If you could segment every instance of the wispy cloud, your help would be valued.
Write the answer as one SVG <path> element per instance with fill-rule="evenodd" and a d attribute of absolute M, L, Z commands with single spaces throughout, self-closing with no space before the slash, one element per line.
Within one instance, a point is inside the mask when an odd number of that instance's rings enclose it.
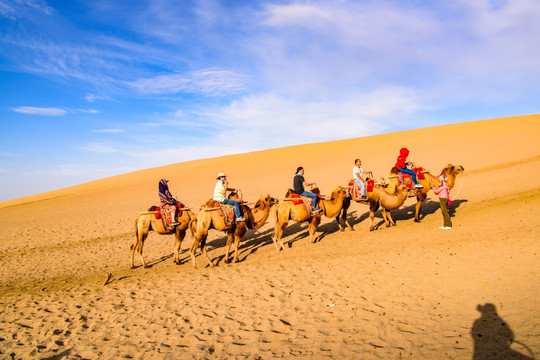
<path fill-rule="evenodd" d="M 62 116 L 67 114 L 67 111 L 57 108 L 46 108 L 26 106 L 19 106 L 21 107 L 9 108 L 13 111 L 19 113 L 31 115 L 48 116 Z"/>
<path fill-rule="evenodd" d="M 79 149 L 86 151 L 100 153 L 115 153 L 123 151 L 119 149 L 107 144 L 103 143 L 90 143 L 84 146 L 80 146 Z"/>
<path fill-rule="evenodd" d="M 35 0 L 18 1 L 16 0 L 4 0 L 0 2 L 0 15 L 5 17 L 11 20 L 16 20 L 20 18 L 27 17 L 32 12 L 37 12 L 49 15 L 53 14 L 53 9 L 46 4 L 45 1 Z"/>
<path fill-rule="evenodd" d="M 209 95 L 222 95 L 240 91 L 245 88 L 242 75 L 226 70 L 206 69 L 182 74 L 177 74 L 165 75 L 149 78 L 140 79 L 132 82 L 128 82 L 128 85 L 134 88 L 140 93 L 153 94 L 180 93 L 178 92 L 195 93 L 199 93 Z"/>

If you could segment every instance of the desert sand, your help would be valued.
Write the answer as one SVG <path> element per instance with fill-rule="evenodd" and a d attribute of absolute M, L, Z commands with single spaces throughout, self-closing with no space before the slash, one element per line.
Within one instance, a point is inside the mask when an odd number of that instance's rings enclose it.
<path fill-rule="evenodd" d="M 296 146 L 188 162 L 139 171 L 50 192 L 0 203 L 0 359 L 263 359 L 286 358 L 315 359 L 527 359 L 540 358 L 539 246 L 540 170 L 540 114 L 446 125 L 346 140 Z M 173 236 L 151 233 L 144 246 L 145 260 L 153 267 L 130 269 L 129 248 L 134 239 L 133 226 L 137 213 L 158 204 L 157 189 L 160 178 L 167 178 L 173 195 L 195 210 L 212 195 L 217 172 L 226 171 L 231 186 L 242 189 L 245 201 L 254 201 L 263 193 L 282 199 L 299 164 L 306 168 L 306 181 L 315 181 L 325 195 L 351 179 L 354 158 L 362 158 L 364 169 L 372 170 L 377 178 L 387 176 L 402 146 L 410 148 L 410 159 L 437 175 L 448 162 L 465 167 L 451 193 L 453 230 L 439 230 L 443 220 L 436 195 L 431 192 L 423 208 L 424 217 L 420 223 L 413 222 L 415 199 L 410 197 L 400 209 L 391 212 L 398 226 L 369 231 L 368 206 L 354 202 L 349 210 L 349 221 L 355 229 L 341 232 L 333 219 L 324 218 L 317 232 L 317 243 L 309 243 L 306 223 L 291 223 L 285 232 L 286 250 L 277 253 L 271 238 L 274 222 L 273 215 L 262 229 L 248 231 L 240 246 L 240 263 L 224 264 L 225 233 L 211 230 L 208 245 L 209 254 L 217 266 L 208 268 L 203 258 L 197 256 L 198 268 L 192 268 L 188 251 L 194 239 L 189 234 L 182 245 L 181 266 L 173 263 Z M 113 277 L 104 285 L 107 273 Z M 378 210 L 376 220 L 383 222 Z"/>

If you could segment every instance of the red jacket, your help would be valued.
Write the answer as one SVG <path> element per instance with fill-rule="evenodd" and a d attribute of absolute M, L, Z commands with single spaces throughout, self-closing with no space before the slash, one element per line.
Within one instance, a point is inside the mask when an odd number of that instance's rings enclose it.
<path fill-rule="evenodd" d="M 397 161 L 395 165 L 398 169 L 401 169 L 406 167 L 406 161 L 408 154 L 409 156 L 409 151 L 407 148 L 404 148 L 400 149 L 400 154 L 397 159 Z"/>

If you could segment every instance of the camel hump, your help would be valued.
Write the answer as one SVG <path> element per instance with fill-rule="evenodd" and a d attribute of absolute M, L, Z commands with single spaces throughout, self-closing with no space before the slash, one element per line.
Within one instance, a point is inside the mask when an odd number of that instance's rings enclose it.
<path fill-rule="evenodd" d="M 147 210 L 150 211 L 157 211 L 158 207 L 154 205 L 152 206 Z"/>
<path fill-rule="evenodd" d="M 390 173 L 392 175 L 394 175 L 399 174 L 397 173 L 401 171 L 396 167 L 395 166 L 391 168 Z"/>
<path fill-rule="evenodd" d="M 293 189 L 290 189 L 290 187 L 287 191 L 286 196 L 285 194 L 285 198 L 287 198 L 291 197 L 292 193 L 293 195 L 294 193 Z"/>
<path fill-rule="evenodd" d="M 320 195 L 320 189 L 317 187 L 315 187 L 311 189 L 311 192 L 315 194 Z"/>
<path fill-rule="evenodd" d="M 210 199 L 206 201 L 203 205 L 203 207 L 209 207 L 207 208 L 214 207 L 214 200 L 212 199 Z"/>

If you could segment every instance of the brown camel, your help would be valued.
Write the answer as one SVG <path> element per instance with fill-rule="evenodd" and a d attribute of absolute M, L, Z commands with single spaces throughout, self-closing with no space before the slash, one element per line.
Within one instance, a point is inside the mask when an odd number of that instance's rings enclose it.
<path fill-rule="evenodd" d="M 408 197 L 409 189 L 406 185 L 399 185 L 396 194 L 390 194 L 385 190 L 383 188 L 375 187 L 372 192 L 368 192 L 367 194 L 370 210 L 369 218 L 370 220 L 370 231 L 375 230 L 374 219 L 375 213 L 380 205 L 383 219 L 387 227 L 394 226 L 396 225 L 391 216 L 390 210 L 396 209 L 403 205 L 403 204 Z"/>
<path fill-rule="evenodd" d="M 434 186 L 439 186 L 439 181 L 436 175 L 433 175 L 426 171 L 424 179 L 418 179 L 418 182 L 424 187 L 421 189 L 416 189 L 416 194 L 417 200 L 415 212 L 415 222 L 420 222 L 421 208 L 427 196 L 427 194 L 431 188 L 431 183 L 432 181 Z M 448 184 L 451 190 L 455 184 L 456 177 L 464 171 L 464 166 L 449 164 L 442 169 L 441 174 L 445 174 L 448 178 Z M 390 193 L 395 193 L 398 185 L 397 168 L 392 168 L 386 191 Z"/>
<path fill-rule="evenodd" d="M 330 200 L 321 199 L 318 206 L 324 211 L 312 217 L 308 211 L 304 203 L 294 205 L 292 201 L 288 200 L 281 203 L 277 206 L 274 212 L 275 216 L 275 226 L 272 238 L 277 251 L 284 249 L 281 239 L 284 230 L 287 226 L 290 220 L 297 222 L 309 222 L 308 229 L 311 244 L 315 242 L 315 232 L 321 221 L 322 214 L 330 218 L 335 217 L 339 225 L 337 217 L 340 213 L 343 201 L 347 194 L 346 190 L 340 186 L 333 191 Z M 290 188 L 284 198 L 289 198 L 294 191 Z M 319 193 L 319 189 L 315 188 L 310 191 L 315 193 Z"/>
<path fill-rule="evenodd" d="M 229 253 L 234 237 L 235 243 L 235 254 L 233 260 L 235 264 L 239 259 L 239 245 L 240 241 L 247 231 L 247 229 L 257 229 L 264 225 L 270 214 L 270 208 L 278 201 L 267 194 L 261 196 L 252 209 L 245 205 L 241 205 L 241 209 L 247 221 L 226 226 L 224 217 L 217 212 L 214 205 L 214 200 L 210 199 L 202 206 L 196 221 L 193 221 L 190 227 L 195 231 L 194 235 L 195 239 L 190 251 L 193 267 L 196 268 L 195 251 L 200 246 L 201 253 L 206 259 L 210 266 L 214 266 L 207 253 L 206 248 L 206 242 L 209 230 L 214 229 L 227 232 L 228 239 L 227 240 L 225 256 L 225 262 L 229 263 Z M 230 195 L 229 198 L 235 198 Z"/>
<path fill-rule="evenodd" d="M 130 248 L 131 256 L 131 267 L 132 269 L 136 268 L 134 264 L 134 258 L 135 250 L 139 254 L 143 267 L 147 268 L 149 267 L 144 260 L 143 255 L 142 255 L 144 243 L 150 231 L 154 231 L 160 235 L 175 234 L 174 253 L 174 261 L 176 264 L 180 264 L 179 257 L 179 251 L 181 247 L 181 244 L 186 235 L 186 231 L 191 221 L 196 218 L 195 214 L 189 210 L 182 210 L 182 215 L 176 218 L 180 225 L 177 225 L 173 231 L 167 231 L 165 228 L 161 219 L 157 219 L 153 213 L 145 214 L 140 215 L 135 221 L 135 235 L 136 237 Z M 153 206 L 147 211 L 151 212 L 155 211 L 157 207 Z"/>

